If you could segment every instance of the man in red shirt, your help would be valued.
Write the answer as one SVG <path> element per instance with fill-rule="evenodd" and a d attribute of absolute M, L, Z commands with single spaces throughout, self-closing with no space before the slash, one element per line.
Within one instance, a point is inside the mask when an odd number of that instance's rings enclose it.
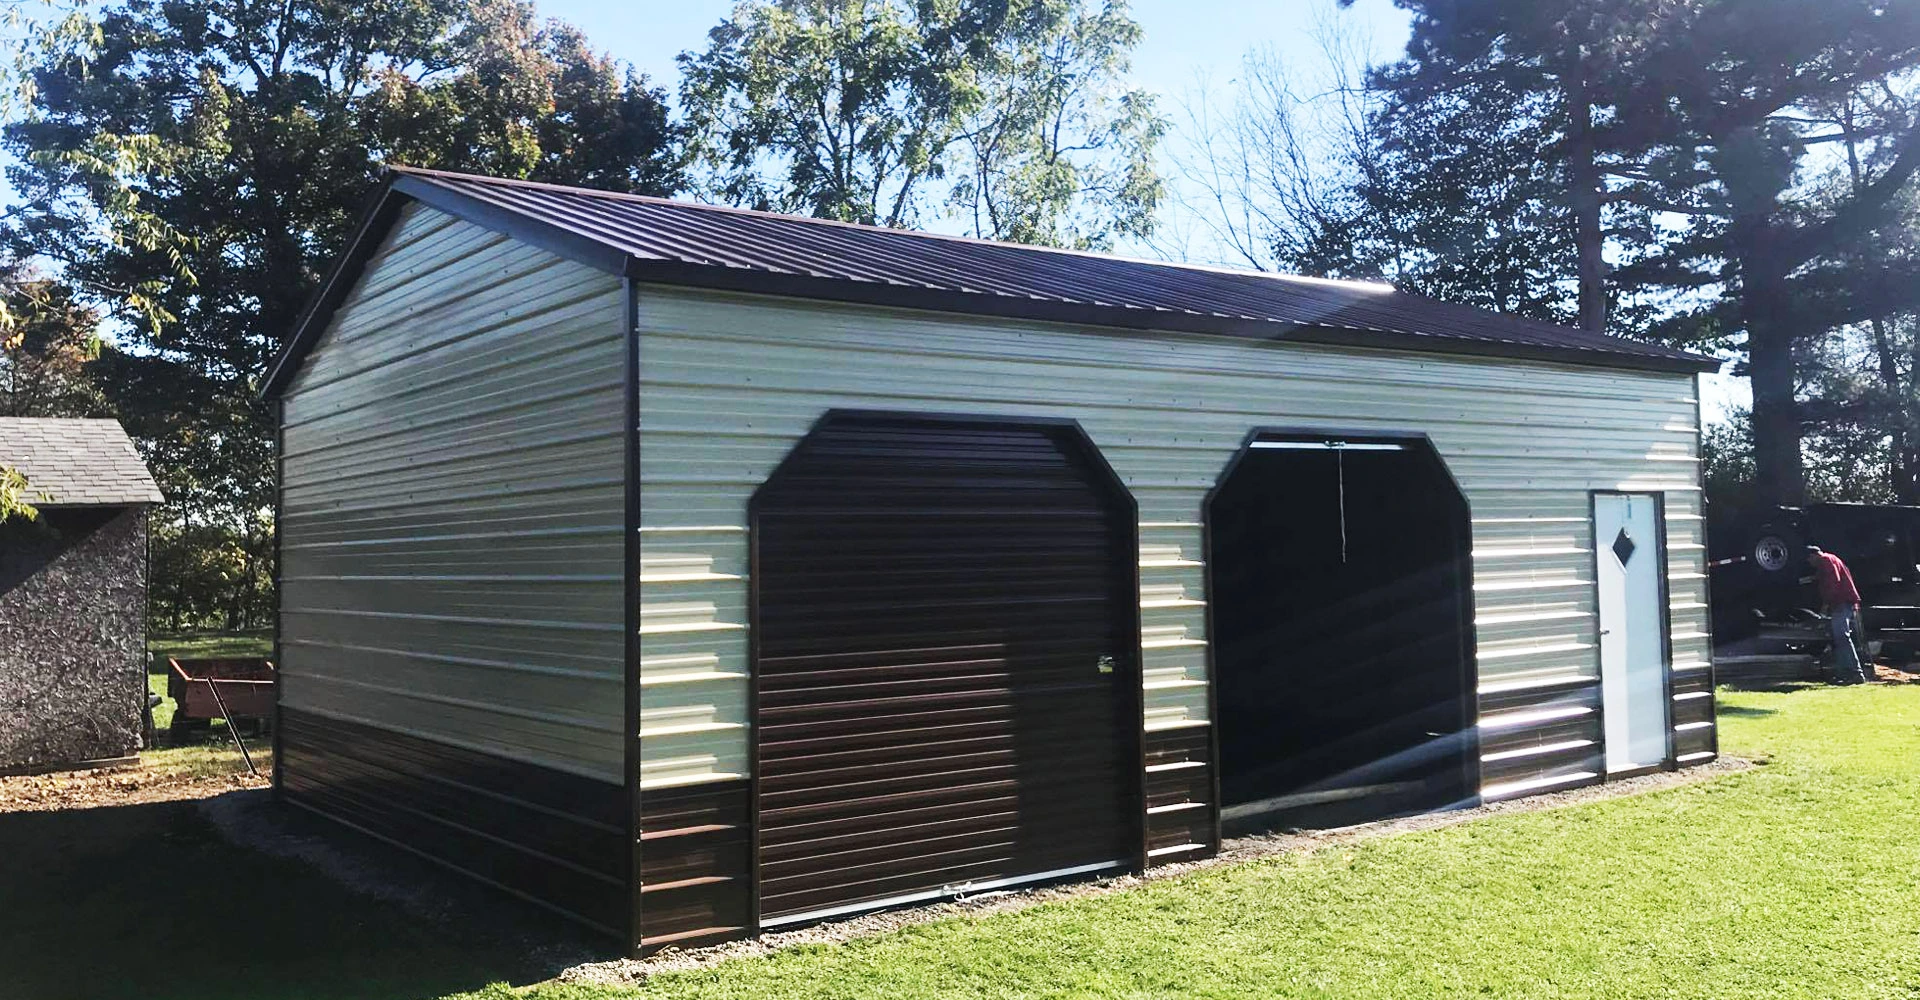
<path fill-rule="evenodd" d="M 1860 595 L 1849 570 L 1842 560 L 1816 546 L 1809 545 L 1807 549 L 1809 566 L 1821 597 L 1829 610 L 1832 628 L 1836 682 L 1842 684 L 1862 683 L 1873 678 L 1870 666 L 1864 665 L 1858 653 L 1855 642 L 1860 633 Z"/>

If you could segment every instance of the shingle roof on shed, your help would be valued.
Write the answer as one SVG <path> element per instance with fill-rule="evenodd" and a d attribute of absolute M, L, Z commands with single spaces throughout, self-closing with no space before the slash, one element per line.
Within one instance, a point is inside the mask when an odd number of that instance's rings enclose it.
<path fill-rule="evenodd" d="M 110 419 L 45 418 L 0 418 L 0 466 L 12 467 L 28 479 L 27 501 L 38 506 L 128 505 L 163 502 L 164 498 L 133 444 L 118 422 Z"/>
<path fill-rule="evenodd" d="M 637 281 L 960 313 L 1121 327 L 1487 355 L 1613 367 L 1681 371 L 1716 371 L 1720 361 L 1686 351 L 1460 306 L 1371 284 L 1135 259 L 899 230 L 474 175 L 394 167 L 362 229 L 271 373 L 264 393 L 278 392 L 347 290 L 403 202 L 412 199 Z"/>

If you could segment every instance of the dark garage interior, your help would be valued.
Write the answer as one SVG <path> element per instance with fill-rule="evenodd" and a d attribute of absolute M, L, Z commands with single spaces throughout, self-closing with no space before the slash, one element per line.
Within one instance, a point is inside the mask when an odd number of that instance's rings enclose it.
<path fill-rule="evenodd" d="M 1235 457 L 1208 503 L 1210 594 L 1215 638 L 1223 820 L 1233 829 L 1334 826 L 1465 803 L 1476 786 L 1469 518 L 1466 502 L 1438 454 L 1423 437 L 1338 439 L 1311 435 L 1259 434 Z"/>

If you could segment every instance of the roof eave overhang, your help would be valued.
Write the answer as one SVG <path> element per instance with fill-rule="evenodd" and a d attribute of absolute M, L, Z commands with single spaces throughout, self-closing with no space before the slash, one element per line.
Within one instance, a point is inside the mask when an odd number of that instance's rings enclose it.
<path fill-rule="evenodd" d="M 95 508 L 150 507 L 164 503 L 164 499 L 158 500 L 149 498 L 66 501 L 28 500 L 29 505 L 38 510 L 75 510 Z"/>
<path fill-rule="evenodd" d="M 1696 355 L 1661 356 L 1458 338 L 1313 323 L 1292 324 L 1220 315 L 952 291 L 913 285 L 854 281 L 745 268 L 635 257 L 617 247 L 433 182 L 430 178 L 392 170 L 370 198 L 355 235 L 307 307 L 260 390 L 261 398 L 277 398 L 362 274 L 406 203 L 416 201 L 595 269 L 647 283 L 865 305 L 1147 331 L 1189 332 L 1304 343 L 1534 361 L 1623 370 L 1694 374 L 1719 371 L 1724 362 Z"/>

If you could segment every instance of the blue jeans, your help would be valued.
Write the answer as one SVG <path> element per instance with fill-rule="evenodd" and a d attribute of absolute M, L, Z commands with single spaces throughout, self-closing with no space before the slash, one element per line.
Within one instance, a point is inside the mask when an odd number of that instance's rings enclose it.
<path fill-rule="evenodd" d="M 1859 609 L 1857 605 L 1838 606 L 1832 610 L 1831 621 L 1833 640 L 1833 666 L 1836 681 L 1843 684 L 1864 682 L 1870 679 L 1866 674 L 1855 644 L 1860 631 Z"/>

